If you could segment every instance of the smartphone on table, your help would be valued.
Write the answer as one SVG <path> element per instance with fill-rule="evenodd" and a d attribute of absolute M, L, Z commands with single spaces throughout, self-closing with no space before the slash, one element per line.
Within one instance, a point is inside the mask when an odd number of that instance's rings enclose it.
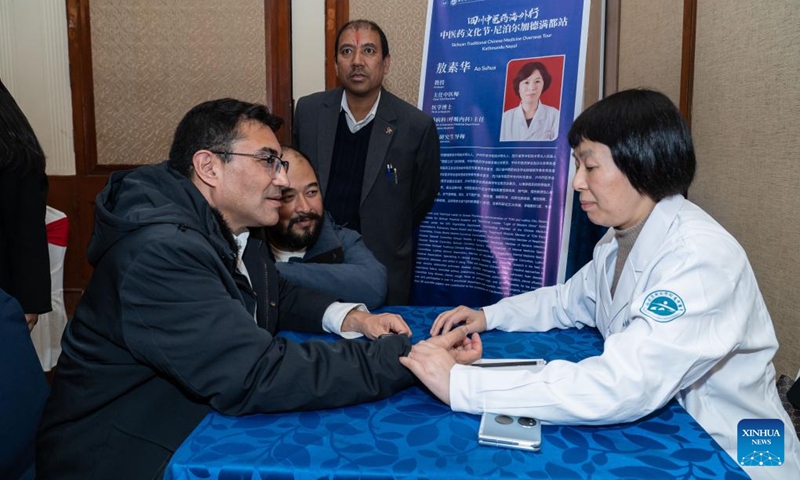
<path fill-rule="evenodd" d="M 478 434 L 479 444 L 537 452 L 541 447 L 541 424 L 537 419 L 523 416 L 515 416 L 484 412 L 481 421 Z"/>
<path fill-rule="evenodd" d="M 482 416 L 478 434 L 479 444 L 499 447 L 510 448 L 535 452 L 541 449 L 541 424 L 537 419 L 523 416 L 515 416 L 486 412 Z M 478 367 L 505 370 L 530 369 L 534 371 L 539 370 L 546 365 L 546 361 L 542 359 L 483 359 L 473 365 Z"/>

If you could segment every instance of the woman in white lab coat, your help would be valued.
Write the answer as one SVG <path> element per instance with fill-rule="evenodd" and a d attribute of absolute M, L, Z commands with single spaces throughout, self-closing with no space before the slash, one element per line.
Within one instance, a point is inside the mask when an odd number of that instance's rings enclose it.
<path fill-rule="evenodd" d="M 448 332 L 460 323 L 466 327 L 415 345 L 409 357 L 401 359 L 440 399 L 457 411 L 480 413 L 486 411 L 539 418 L 546 423 L 596 425 L 629 422 L 643 417 L 676 398 L 709 434 L 736 460 L 738 424 L 742 419 L 778 419 L 784 422 L 784 464 L 778 467 L 744 467 L 753 478 L 800 478 L 800 452 L 793 426 L 779 400 L 772 361 L 778 345 L 771 320 L 745 252 L 735 239 L 705 212 L 682 196 L 692 181 L 695 170 L 695 156 L 689 130 L 677 109 L 665 95 L 649 90 L 627 90 L 611 96 L 590 107 L 577 118 L 568 134 L 576 165 L 573 187 L 580 195 L 580 205 L 594 224 L 611 227 L 595 248 L 592 260 L 565 283 L 508 298 L 481 310 L 459 307 L 439 315 L 431 329 L 432 336 Z M 596 327 L 605 339 L 603 354 L 575 363 L 556 359 L 537 372 L 490 371 L 457 363 L 447 348 L 465 335 L 458 331 L 480 332 L 494 328 L 509 331 L 542 331 L 585 326 Z M 480 342 L 475 334 L 460 345 L 458 363 L 468 363 L 480 357 Z"/>
<path fill-rule="evenodd" d="M 559 110 L 553 107 L 543 104 L 540 100 L 541 95 L 550 87 L 552 79 L 545 66 L 540 62 L 529 62 L 523 66 L 515 76 L 513 82 L 514 92 L 521 102 L 518 106 L 504 112 L 501 122 L 500 141 L 547 141 L 554 140 L 558 134 Z"/>

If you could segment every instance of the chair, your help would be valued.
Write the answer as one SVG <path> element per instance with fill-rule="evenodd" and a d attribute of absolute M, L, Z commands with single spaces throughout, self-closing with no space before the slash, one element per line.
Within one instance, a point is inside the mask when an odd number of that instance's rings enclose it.
<path fill-rule="evenodd" d="M 51 301 L 52 311 L 39 316 L 37 324 L 31 333 L 31 337 L 42 367 L 45 372 L 50 371 L 56 364 L 61 351 L 61 339 L 67 320 L 64 302 L 63 285 L 64 262 L 69 230 L 69 223 L 65 213 L 48 206 L 45 219 L 47 230 L 47 234 L 50 263 L 51 285 Z"/>
<path fill-rule="evenodd" d="M 777 386 L 779 397 L 793 424 L 798 438 L 800 438 L 800 384 L 790 377 L 786 375 L 780 375 L 777 382 Z"/>
<path fill-rule="evenodd" d="M 34 479 L 34 449 L 36 433 L 49 391 L 46 380 L 32 343 L 21 306 L 15 299 L 0 289 L 0 447 L 0 479 L 23 480 Z"/>

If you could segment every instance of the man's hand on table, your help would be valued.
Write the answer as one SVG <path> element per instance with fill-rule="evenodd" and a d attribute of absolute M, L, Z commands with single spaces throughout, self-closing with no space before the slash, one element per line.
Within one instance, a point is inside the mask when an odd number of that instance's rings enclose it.
<path fill-rule="evenodd" d="M 411 337 L 412 333 L 411 330 L 400 315 L 390 313 L 386 313 L 374 315 L 368 312 L 359 311 L 354 309 L 347 313 L 340 331 L 345 332 L 349 331 L 361 333 L 369 339 L 373 340 L 385 334 L 404 334 Z"/>

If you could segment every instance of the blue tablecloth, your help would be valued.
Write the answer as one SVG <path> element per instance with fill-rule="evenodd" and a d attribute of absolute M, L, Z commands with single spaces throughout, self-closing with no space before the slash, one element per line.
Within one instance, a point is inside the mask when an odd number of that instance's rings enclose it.
<path fill-rule="evenodd" d="M 542 426 L 542 451 L 535 453 L 478 445 L 477 436 L 480 416 L 456 413 L 419 388 L 412 388 L 385 400 L 344 408 L 321 411 L 229 417 L 213 412 L 208 415 L 175 453 L 165 475 L 167 479 L 209 479 L 426 478 L 545 478 L 574 479 L 602 478 L 667 479 L 685 478 L 730 479 L 748 478 L 736 464 L 675 400 L 646 418 L 628 424 L 600 427 Z M 603 341 L 597 331 L 589 328 L 526 334 L 493 331 L 482 334 L 485 358 L 533 358 L 579 360 L 600 353 Z M 414 342 L 428 337 L 427 330 L 435 317 L 444 308 L 396 307 L 389 310 L 402 314 L 414 332 Z M 287 337 L 298 340 L 336 337 L 287 333 Z"/>

